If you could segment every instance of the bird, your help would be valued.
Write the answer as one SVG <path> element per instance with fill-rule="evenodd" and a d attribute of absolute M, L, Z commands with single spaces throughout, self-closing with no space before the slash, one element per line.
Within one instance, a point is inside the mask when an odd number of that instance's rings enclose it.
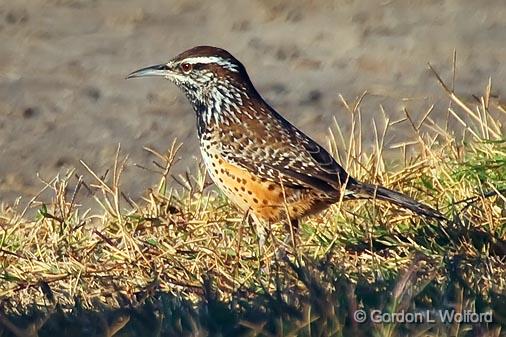
<path fill-rule="evenodd" d="M 353 177 L 331 156 L 327 150 L 287 120 L 265 101 L 255 88 L 243 64 L 226 50 L 211 46 L 197 46 L 179 54 L 167 62 L 142 68 L 129 74 L 126 79 L 154 76 L 162 77 L 172 82 L 182 90 L 195 111 L 200 149 L 208 174 L 221 191 L 241 210 L 252 216 L 255 221 L 266 223 L 289 223 L 297 226 L 302 218 L 316 214 L 341 200 L 358 199 L 377 199 L 386 201 L 419 215 L 438 220 L 446 219 L 439 211 L 404 194 L 378 185 L 361 182 Z"/>

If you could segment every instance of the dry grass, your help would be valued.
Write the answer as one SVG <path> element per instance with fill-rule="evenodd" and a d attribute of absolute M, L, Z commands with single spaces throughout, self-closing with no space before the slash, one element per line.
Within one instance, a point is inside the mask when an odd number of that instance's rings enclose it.
<path fill-rule="evenodd" d="M 174 144 L 163 154 L 150 149 L 154 159 L 152 167 L 143 169 L 142 174 L 157 174 L 161 179 L 138 204 L 121 193 L 121 176 L 127 162 L 119 149 L 111 170 L 103 175 L 93 171 L 93 163 L 83 163 L 83 169 L 72 170 L 45 183 L 45 189 L 52 192 L 53 202 L 43 205 L 35 197 L 25 209 L 4 204 L 0 207 L 0 296 L 3 300 L 3 311 L 14 315 L 34 306 L 76 310 L 76 298 L 81 308 L 135 308 L 135 315 L 130 312 L 127 320 L 156 305 L 165 318 L 165 328 L 183 336 L 183 330 L 197 336 L 197 331 L 212 331 L 212 326 L 227 323 L 259 335 L 317 335 L 316 331 L 338 336 L 350 330 L 356 335 L 401 336 L 412 327 L 385 324 L 361 326 L 351 321 L 349 315 L 353 308 L 394 310 L 445 307 L 452 301 L 462 309 L 495 310 L 495 325 L 489 326 L 492 336 L 499 333 L 506 322 L 504 308 L 506 288 L 505 248 L 506 232 L 506 142 L 503 128 L 498 121 L 506 115 L 505 107 L 493 102 L 490 85 L 475 105 L 467 103 L 444 86 L 450 96 L 449 123 L 462 123 L 463 135 L 456 136 L 445 127 L 431 121 L 432 107 L 416 122 L 406 110 L 404 120 L 391 122 L 384 113 L 384 128 L 375 126 L 376 146 L 370 151 L 363 150 L 360 98 L 352 104 L 341 98 L 351 120 L 352 130 L 345 135 L 337 123 L 331 130 L 329 145 L 334 154 L 354 177 L 399 190 L 441 210 L 451 221 L 447 223 L 437 223 L 381 203 L 357 201 L 336 204 L 320 215 L 306 220 L 288 246 L 283 241 L 285 234 L 282 225 L 269 228 L 269 238 L 263 254 L 259 254 L 257 234 L 244 215 L 237 212 L 222 195 L 208 189 L 203 168 L 185 176 L 171 177 L 170 170 L 179 147 Z M 399 126 L 412 128 L 413 139 L 391 147 L 399 153 L 396 161 L 386 163 L 384 142 L 390 130 Z M 460 326 L 442 324 L 434 326 L 417 325 L 416 331 L 440 335 L 465 334 Z M 82 209 L 78 203 L 91 194 L 100 207 L 93 210 Z M 188 321 L 187 330 L 174 328 L 167 315 Z M 230 317 L 230 322 L 208 323 L 215 318 L 209 311 Z M 26 218 L 26 210 L 36 207 L 37 217 Z M 289 256 L 278 258 L 279 247 L 283 246 Z M 118 314 L 119 322 L 124 323 L 125 314 Z M 0 317 L 5 326 L 9 324 L 4 315 Z M 415 156 L 408 155 L 408 149 L 417 151 Z"/>

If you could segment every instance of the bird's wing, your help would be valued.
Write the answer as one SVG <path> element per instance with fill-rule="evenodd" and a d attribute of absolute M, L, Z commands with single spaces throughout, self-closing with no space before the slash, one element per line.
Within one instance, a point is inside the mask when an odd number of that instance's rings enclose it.
<path fill-rule="evenodd" d="M 229 138 L 222 142 L 221 154 L 229 161 L 250 171 L 255 172 L 261 178 L 278 183 L 282 183 L 287 187 L 307 189 L 315 189 L 328 194 L 337 194 L 343 184 L 349 183 L 352 179 L 327 151 L 284 119 L 274 119 L 260 122 L 254 121 L 248 121 L 248 127 L 241 129 L 242 133 L 238 134 L 232 131 L 222 130 L 224 136 Z"/>

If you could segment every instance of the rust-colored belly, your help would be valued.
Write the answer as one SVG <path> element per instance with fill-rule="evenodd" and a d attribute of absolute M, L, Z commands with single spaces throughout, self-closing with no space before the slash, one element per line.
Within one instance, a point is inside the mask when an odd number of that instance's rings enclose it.
<path fill-rule="evenodd" d="M 243 168 L 226 162 L 217 152 L 207 151 L 201 151 L 210 176 L 214 182 L 232 202 L 245 212 L 249 211 L 255 214 L 260 220 L 271 222 L 284 222 L 288 220 L 295 220 L 305 216 L 313 214 L 329 206 L 328 202 L 321 201 L 315 194 L 303 189 L 295 189 L 287 187 L 283 188 L 280 184 L 255 176 L 253 172 L 249 172 Z"/>

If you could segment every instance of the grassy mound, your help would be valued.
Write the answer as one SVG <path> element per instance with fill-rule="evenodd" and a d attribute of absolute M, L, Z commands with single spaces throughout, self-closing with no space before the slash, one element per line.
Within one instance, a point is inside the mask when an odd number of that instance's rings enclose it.
<path fill-rule="evenodd" d="M 416 122 L 406 110 L 404 120 L 392 122 L 385 118 L 382 128 L 374 127 L 376 146 L 369 152 L 363 151 L 360 99 L 351 104 L 342 99 L 353 127 L 347 135 L 336 125 L 331 131 L 329 146 L 344 167 L 355 177 L 401 191 L 440 210 L 451 221 L 441 222 L 421 218 L 383 203 L 371 201 L 353 201 L 337 204 L 321 214 L 303 222 L 298 233 L 291 232 L 287 241 L 284 226 L 269 226 L 267 244 L 261 252 L 254 226 L 218 193 L 208 189 L 203 168 L 190 175 L 174 177 L 169 174 L 179 147 L 174 144 L 165 154 L 148 149 L 155 157 L 154 168 L 145 171 L 161 176 L 159 184 L 146 192 L 142 202 L 136 203 L 121 192 L 121 176 L 127 162 L 119 153 L 110 172 L 102 176 L 93 171 L 90 164 L 82 163 L 88 177 L 72 170 L 47 182 L 44 189 L 53 191 L 53 201 L 47 205 L 32 199 L 25 209 L 4 204 L 0 208 L 0 295 L 2 302 L 0 321 L 7 335 L 24 336 L 46 335 L 85 336 L 195 335 L 252 336 L 325 336 L 329 335 L 384 336 L 425 335 L 472 336 L 487 332 L 492 336 L 499 336 L 506 326 L 506 139 L 500 121 L 506 114 L 505 107 L 491 101 L 490 86 L 476 104 L 466 103 L 449 90 L 448 125 L 457 122 L 465 133 L 458 136 L 430 119 L 433 106 Z M 390 129 L 401 124 L 412 129 L 412 138 L 392 147 L 398 152 L 394 160 L 386 161 L 384 143 Z M 426 313 L 424 322 L 374 322 L 371 315 L 375 310 L 382 313 Z M 493 319 L 475 323 L 441 319 L 439 310 L 490 314 Z M 101 207 L 86 210 L 79 206 L 80 200 L 91 195 Z M 363 309 L 368 318 L 363 323 L 353 315 Z M 26 218 L 28 208 L 37 208 L 37 217 Z"/>

